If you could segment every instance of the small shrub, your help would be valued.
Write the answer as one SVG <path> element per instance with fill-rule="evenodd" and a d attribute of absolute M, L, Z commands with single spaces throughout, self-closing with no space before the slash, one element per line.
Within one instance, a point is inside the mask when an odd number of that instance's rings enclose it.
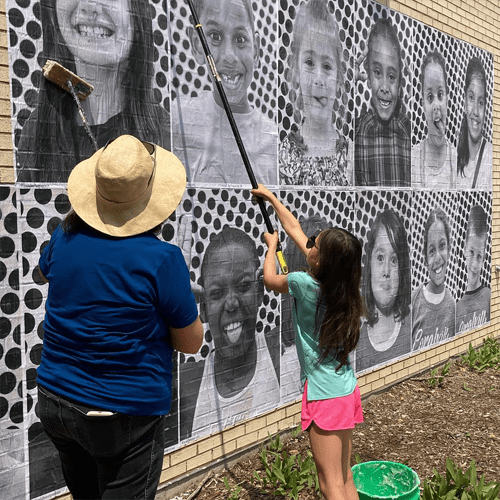
<path fill-rule="evenodd" d="M 298 492 L 305 488 L 312 488 L 318 493 L 320 489 L 315 464 L 311 453 L 308 450 L 306 458 L 303 459 L 300 454 L 288 454 L 279 440 L 279 434 L 275 439 L 271 439 L 269 448 L 262 447 L 260 454 L 260 459 L 266 475 L 262 478 L 256 470 L 253 478 L 265 488 L 270 487 L 275 495 L 282 496 L 296 500 L 298 499 Z"/>
<path fill-rule="evenodd" d="M 472 343 L 469 344 L 469 348 L 466 354 L 461 356 L 462 361 L 472 369 L 482 372 L 488 368 L 500 369 L 500 343 L 495 339 L 491 337 L 487 337 L 484 341 L 482 347 L 476 350 L 472 347 Z"/>
<path fill-rule="evenodd" d="M 498 496 L 500 489 L 500 483 L 496 482 L 491 482 L 486 484 L 484 476 L 478 480 L 475 461 L 472 461 L 469 468 L 464 472 L 449 458 L 446 459 L 446 472 L 445 476 L 441 476 L 435 469 L 433 470 L 434 476 L 429 480 L 425 479 L 421 500 L 452 500 L 456 499 L 463 500 L 500 500 Z"/>
<path fill-rule="evenodd" d="M 224 476 L 223 481 L 225 486 L 228 491 L 228 495 L 227 499 L 230 500 L 238 500 L 239 498 L 239 494 L 241 490 L 242 489 L 240 485 L 238 484 L 233 487 L 230 485 L 228 479 Z"/>
<path fill-rule="evenodd" d="M 450 370 L 451 365 L 450 361 L 444 365 L 444 366 L 441 370 L 441 372 L 439 376 L 438 373 L 438 368 L 436 368 L 430 371 L 431 378 L 429 378 L 428 383 L 430 388 L 433 388 L 437 386 L 442 387 L 444 378 L 448 375 Z"/>

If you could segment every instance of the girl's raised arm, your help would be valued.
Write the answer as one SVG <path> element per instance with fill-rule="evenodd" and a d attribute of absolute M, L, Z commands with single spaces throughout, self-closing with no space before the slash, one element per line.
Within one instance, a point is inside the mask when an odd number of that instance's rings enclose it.
<path fill-rule="evenodd" d="M 257 189 L 252 189 L 251 193 L 255 196 L 258 196 L 271 203 L 281 223 L 283 228 L 288 235 L 294 242 L 300 250 L 306 257 L 310 250 L 306 248 L 308 238 L 304 233 L 298 221 L 295 217 L 276 197 L 270 190 L 260 183 Z"/>

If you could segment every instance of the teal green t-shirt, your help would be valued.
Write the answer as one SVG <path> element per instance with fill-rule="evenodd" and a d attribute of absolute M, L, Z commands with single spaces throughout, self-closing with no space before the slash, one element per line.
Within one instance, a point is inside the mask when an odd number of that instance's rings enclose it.
<path fill-rule="evenodd" d="M 308 274 L 304 272 L 295 272 L 287 275 L 289 294 L 295 299 L 295 304 L 292 309 L 293 321 L 296 337 L 297 352 L 301 368 L 301 379 L 302 383 L 308 382 L 307 399 L 311 401 L 328 399 L 350 395 L 354 390 L 357 384 L 357 380 L 351 364 L 344 365 L 339 371 L 335 371 L 339 364 L 334 358 L 328 357 L 319 364 L 320 354 L 318 336 L 315 332 L 315 324 L 316 312 L 319 290 L 319 284 Z"/>

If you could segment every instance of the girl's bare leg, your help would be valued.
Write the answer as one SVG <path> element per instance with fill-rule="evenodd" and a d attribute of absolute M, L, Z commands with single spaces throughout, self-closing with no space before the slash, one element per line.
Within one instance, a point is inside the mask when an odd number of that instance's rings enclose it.
<path fill-rule="evenodd" d="M 350 466 L 350 458 L 352 446 L 352 429 L 335 431 L 325 431 L 321 429 L 313 422 L 309 434 L 312 452 L 316 464 L 320 486 L 322 492 L 326 500 L 359 500 L 358 494 L 353 481 L 352 472 Z"/>

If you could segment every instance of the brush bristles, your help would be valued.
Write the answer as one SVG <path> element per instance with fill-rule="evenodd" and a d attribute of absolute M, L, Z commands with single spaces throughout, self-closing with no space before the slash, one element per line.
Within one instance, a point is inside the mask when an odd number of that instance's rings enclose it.
<path fill-rule="evenodd" d="M 52 60 L 47 60 L 42 69 L 43 76 L 69 93 L 69 89 L 67 85 L 68 80 L 71 80 L 79 100 L 83 101 L 90 95 L 94 88 L 93 86 L 57 62 Z"/>

